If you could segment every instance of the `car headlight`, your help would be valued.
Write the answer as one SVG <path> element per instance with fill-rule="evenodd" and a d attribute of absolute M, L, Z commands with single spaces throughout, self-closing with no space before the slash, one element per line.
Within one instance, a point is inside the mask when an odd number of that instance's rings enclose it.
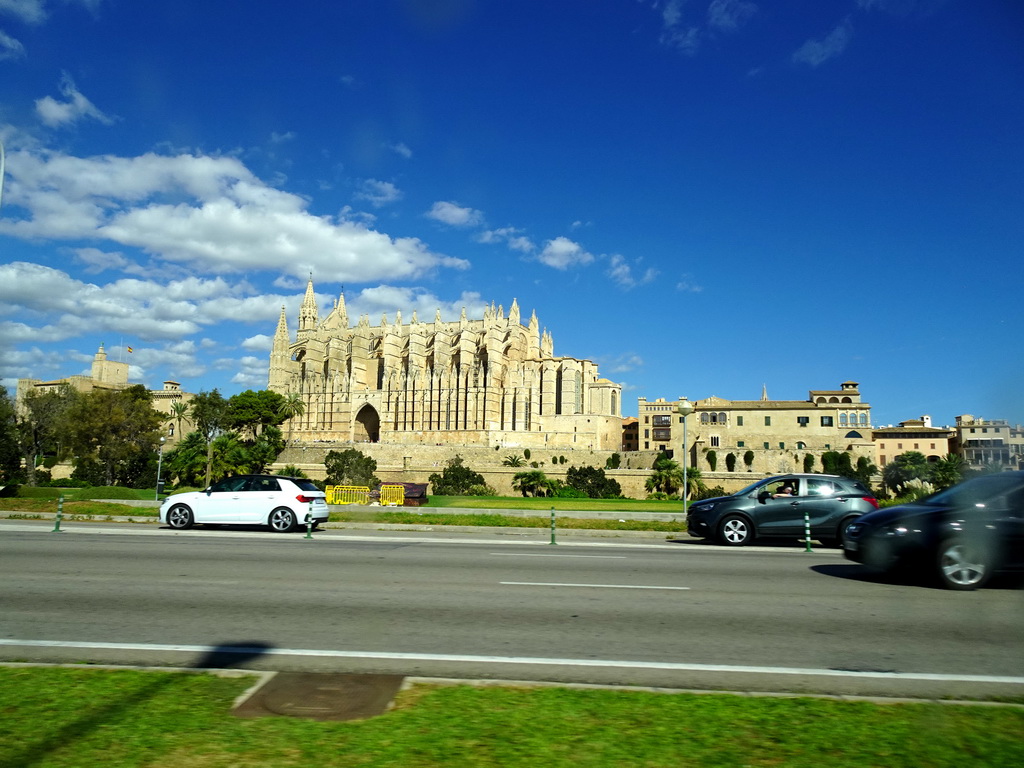
<path fill-rule="evenodd" d="M 910 533 L 910 529 L 904 525 L 900 524 L 893 524 L 886 526 L 883 530 L 883 534 L 887 536 L 900 537 L 905 536 Z"/>

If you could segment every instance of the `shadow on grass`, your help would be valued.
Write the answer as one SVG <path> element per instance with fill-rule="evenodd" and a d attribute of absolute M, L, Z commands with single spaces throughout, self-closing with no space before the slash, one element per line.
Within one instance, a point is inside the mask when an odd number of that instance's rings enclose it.
<path fill-rule="evenodd" d="M 43 741 L 29 746 L 19 754 L 15 754 L 10 763 L 5 763 L 4 768 L 30 768 L 44 762 L 48 755 L 59 749 L 64 748 L 109 722 L 130 719 L 135 708 L 151 699 L 178 682 L 178 676 L 159 675 L 150 683 L 129 695 L 110 699 L 103 705 L 92 707 L 82 717 L 68 722 Z M 226 669 L 242 665 L 265 654 L 274 646 L 257 642 L 222 644 L 213 648 L 197 661 L 194 667 L 198 669 Z"/>

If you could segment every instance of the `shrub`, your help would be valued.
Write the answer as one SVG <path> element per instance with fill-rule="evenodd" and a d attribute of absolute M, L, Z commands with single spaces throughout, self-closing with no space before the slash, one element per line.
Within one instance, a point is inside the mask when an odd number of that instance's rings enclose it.
<path fill-rule="evenodd" d="M 13 498 L 18 496 L 19 486 L 20 485 L 13 483 L 0 487 L 0 498 Z"/>
<path fill-rule="evenodd" d="M 483 476 L 464 465 L 464 461 L 461 456 L 457 455 L 447 461 L 447 465 L 441 474 L 435 473 L 431 474 L 428 479 L 432 486 L 432 494 L 437 495 L 457 496 L 464 495 L 493 495 L 491 494 L 471 494 L 469 490 L 475 486 L 487 487 Z"/>
<path fill-rule="evenodd" d="M 709 450 L 706 455 L 706 457 L 709 467 L 712 472 L 716 471 L 717 465 L 717 453 L 713 450 Z"/>
<path fill-rule="evenodd" d="M 728 495 L 722 486 L 715 486 L 713 487 L 703 487 L 695 494 L 691 500 L 695 501 L 703 499 L 719 497 Z"/>
<path fill-rule="evenodd" d="M 726 468 L 728 472 L 733 472 L 735 469 L 737 458 L 734 453 L 730 452 L 725 457 Z"/>

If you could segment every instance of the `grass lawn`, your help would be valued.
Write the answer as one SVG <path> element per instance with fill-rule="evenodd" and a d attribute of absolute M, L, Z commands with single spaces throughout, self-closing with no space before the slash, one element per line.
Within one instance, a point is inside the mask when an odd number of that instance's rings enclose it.
<path fill-rule="evenodd" d="M 632 691 L 417 686 L 400 694 L 394 709 L 382 716 L 361 722 L 337 723 L 285 718 L 238 719 L 229 714 L 234 698 L 251 685 L 253 678 L 222 678 L 209 674 L 43 667 L 0 669 L 0 764 L 9 768 L 122 768 L 126 767 L 217 768 L 496 766 L 681 768 L 687 766 L 884 766 L 888 768 L 934 766 L 1024 766 L 1024 713 L 1021 709 L 931 704 L 881 704 L 801 698 L 751 698 L 723 695 L 658 694 Z"/>

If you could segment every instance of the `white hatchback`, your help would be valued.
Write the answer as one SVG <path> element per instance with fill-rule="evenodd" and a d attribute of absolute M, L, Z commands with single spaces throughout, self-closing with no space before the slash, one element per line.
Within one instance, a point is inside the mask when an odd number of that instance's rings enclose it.
<path fill-rule="evenodd" d="M 239 475 L 222 479 L 203 491 L 182 493 L 170 496 L 163 501 L 160 508 L 159 520 L 173 529 L 186 530 L 195 524 L 240 525 L 266 525 L 276 532 L 289 532 L 306 523 L 308 516 L 313 527 L 328 520 L 329 513 L 325 495 L 309 479 L 269 475 Z"/>

